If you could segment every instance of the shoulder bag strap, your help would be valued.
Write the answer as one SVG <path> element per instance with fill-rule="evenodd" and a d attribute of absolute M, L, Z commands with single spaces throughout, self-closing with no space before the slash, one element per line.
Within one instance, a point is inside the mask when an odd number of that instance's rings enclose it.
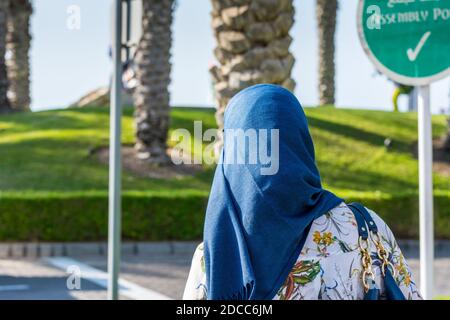
<path fill-rule="evenodd" d="M 363 218 L 367 224 L 370 233 L 369 237 L 375 245 L 378 257 L 381 263 L 381 269 L 385 286 L 387 296 L 389 300 L 405 300 L 404 296 L 395 280 L 395 274 L 396 270 L 392 264 L 389 260 L 389 252 L 385 248 L 378 233 L 378 229 L 376 224 L 372 217 L 365 207 L 359 203 L 351 203 L 349 206 L 356 218 L 357 214 L 354 212 L 358 212 Z"/>
<path fill-rule="evenodd" d="M 378 300 L 379 296 L 379 289 L 375 285 L 375 275 L 373 271 L 373 266 L 370 247 L 369 236 L 369 231 L 365 221 L 364 217 L 358 209 L 352 204 L 347 205 L 353 213 L 357 224 L 358 232 L 358 246 L 360 251 L 361 257 L 361 264 L 363 269 L 361 277 L 365 293 L 364 300 Z"/>

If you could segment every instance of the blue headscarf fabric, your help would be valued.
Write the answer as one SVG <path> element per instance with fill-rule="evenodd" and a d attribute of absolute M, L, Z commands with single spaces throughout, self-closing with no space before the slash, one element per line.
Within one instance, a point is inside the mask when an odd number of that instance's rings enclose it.
<path fill-rule="evenodd" d="M 237 94 L 229 103 L 226 110 L 224 124 L 225 134 L 221 160 L 217 166 L 207 208 L 204 229 L 204 249 L 207 295 L 208 299 L 219 300 L 253 300 L 272 299 L 288 276 L 300 253 L 302 245 L 311 224 L 314 220 L 344 201 L 322 187 L 320 176 L 315 163 L 314 147 L 308 128 L 307 120 L 300 104 L 293 94 L 279 86 L 263 84 L 250 87 Z M 279 156 L 274 160 L 279 162 L 278 171 L 271 175 L 263 175 L 260 170 L 268 164 L 255 163 L 235 163 L 223 161 L 232 153 L 243 153 L 247 159 L 250 155 L 248 145 L 238 144 L 230 148 L 226 133 L 230 129 L 279 129 Z"/>

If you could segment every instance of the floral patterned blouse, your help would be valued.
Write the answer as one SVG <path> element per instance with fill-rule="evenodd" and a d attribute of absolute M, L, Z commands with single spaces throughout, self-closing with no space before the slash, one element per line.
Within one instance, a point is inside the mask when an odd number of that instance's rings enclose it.
<path fill-rule="evenodd" d="M 303 248 L 292 270 L 273 300 L 304 300 L 308 299 L 335 300 L 361 300 L 364 296 L 364 287 L 362 281 L 362 273 L 361 252 L 358 243 L 358 232 L 355 218 L 352 211 L 343 203 L 314 221 Z M 422 299 L 406 261 L 391 231 L 384 221 L 375 212 L 368 210 L 378 227 L 380 238 L 389 255 L 389 260 L 395 269 L 394 276 L 406 299 Z M 206 277 L 204 267 L 203 244 L 200 244 L 195 251 L 184 294 L 182 299 L 199 300 L 207 298 Z M 382 281 L 381 266 L 374 243 L 370 240 L 370 249 L 372 260 L 372 266 L 375 277 L 375 286 L 380 289 L 382 300 L 385 296 L 384 286 Z"/>

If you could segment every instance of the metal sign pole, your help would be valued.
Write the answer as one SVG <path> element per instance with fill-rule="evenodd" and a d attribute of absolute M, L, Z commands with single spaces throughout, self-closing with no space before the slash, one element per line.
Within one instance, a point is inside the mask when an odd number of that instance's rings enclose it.
<path fill-rule="evenodd" d="M 113 5 L 113 41 L 112 46 L 113 72 L 111 85 L 110 108 L 110 137 L 109 160 L 109 209 L 108 242 L 108 299 L 113 300 L 118 300 L 118 280 L 120 264 L 121 230 L 121 117 L 122 113 L 121 98 L 121 80 L 122 70 L 121 51 L 122 29 L 122 0 L 114 0 Z"/>
<path fill-rule="evenodd" d="M 419 140 L 418 144 L 419 148 L 419 194 L 420 234 L 420 269 L 421 291 L 424 299 L 433 299 L 433 286 L 434 276 L 433 272 L 434 250 L 433 202 L 433 176 L 432 169 L 433 159 L 432 154 L 433 150 L 432 145 L 432 128 L 430 104 L 430 87 L 428 85 L 418 87 L 418 130 Z"/>

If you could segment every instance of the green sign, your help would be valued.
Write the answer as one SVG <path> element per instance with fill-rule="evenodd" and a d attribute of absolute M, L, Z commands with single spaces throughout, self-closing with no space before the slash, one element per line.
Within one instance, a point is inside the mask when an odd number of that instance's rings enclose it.
<path fill-rule="evenodd" d="M 360 0 L 358 10 L 358 31 L 363 48 L 378 70 L 397 82 L 409 85 L 426 85 L 450 74 L 450 0 Z"/>

